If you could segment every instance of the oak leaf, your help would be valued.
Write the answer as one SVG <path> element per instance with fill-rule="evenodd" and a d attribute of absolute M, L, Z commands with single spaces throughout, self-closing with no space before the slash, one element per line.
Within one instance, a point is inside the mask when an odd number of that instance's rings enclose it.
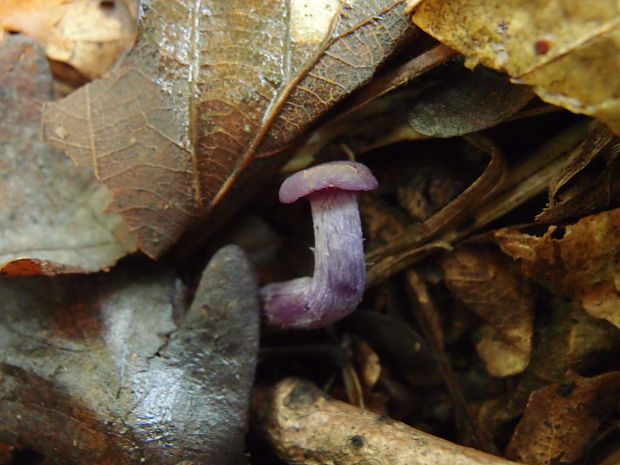
<path fill-rule="evenodd" d="M 189 4 L 179 1 L 149 0 L 142 4 L 140 40 L 120 71 L 107 78 L 88 85 L 63 100 L 45 107 L 43 136 L 54 146 L 61 148 L 79 165 L 92 165 L 96 177 L 110 189 L 114 198 L 109 210 L 120 213 L 130 228 L 136 232 L 141 250 L 152 257 L 158 257 L 201 217 L 209 216 L 235 184 L 239 187 L 230 204 L 240 204 L 285 161 L 280 153 L 347 94 L 371 78 L 376 69 L 412 32 L 402 13 L 403 1 L 376 0 L 304 2 L 296 0 L 242 1 L 196 1 Z"/>

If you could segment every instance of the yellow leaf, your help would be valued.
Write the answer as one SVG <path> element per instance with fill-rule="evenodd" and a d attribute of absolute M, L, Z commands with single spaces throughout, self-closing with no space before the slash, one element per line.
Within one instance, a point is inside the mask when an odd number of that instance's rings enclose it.
<path fill-rule="evenodd" d="M 539 96 L 547 102 L 564 107 L 576 113 L 584 113 L 598 118 L 609 125 L 613 132 L 620 135 L 620 81 L 616 78 L 620 70 L 620 4 L 615 0 L 603 0 L 591 2 L 552 0 L 425 0 L 415 8 L 412 18 L 413 22 L 430 34 L 466 56 L 466 64 L 471 67 L 479 63 L 508 73 L 516 83 L 531 85 Z M 412 8 L 418 2 L 410 1 Z"/>

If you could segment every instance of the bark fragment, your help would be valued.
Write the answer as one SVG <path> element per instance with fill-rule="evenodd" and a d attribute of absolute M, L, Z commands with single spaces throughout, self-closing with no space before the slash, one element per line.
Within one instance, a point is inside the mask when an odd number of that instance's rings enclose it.
<path fill-rule="evenodd" d="M 441 464 L 464 465 L 507 465 L 516 463 L 441 439 L 410 427 L 402 423 L 327 397 L 310 382 L 289 377 L 265 393 L 258 391 L 254 401 L 261 404 L 257 416 L 258 426 L 281 458 L 290 463 L 303 463 L 307 465 L 322 465 L 326 463 L 336 463 L 343 465 L 364 463 L 382 465 L 426 465 Z"/>

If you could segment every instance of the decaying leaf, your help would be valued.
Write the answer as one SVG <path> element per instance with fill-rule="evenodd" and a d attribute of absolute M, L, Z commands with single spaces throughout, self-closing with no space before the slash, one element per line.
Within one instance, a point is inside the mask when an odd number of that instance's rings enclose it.
<path fill-rule="evenodd" d="M 620 156 L 612 160 L 602 169 L 592 169 L 579 173 L 559 196 L 557 200 L 548 205 L 541 213 L 536 216 L 536 221 L 545 224 L 556 224 L 600 211 L 616 207 L 620 198 Z"/>
<path fill-rule="evenodd" d="M 374 71 L 412 31 L 402 14 L 403 1 L 376 0 L 304 2 L 295 0 L 194 2 L 191 6 L 179 1 L 150 0 L 142 3 L 140 40 L 122 69 L 109 78 L 89 84 L 60 102 L 45 107 L 43 135 L 54 146 L 61 148 L 79 165 L 92 165 L 94 175 L 112 191 L 111 211 L 120 213 L 129 227 L 137 232 L 140 248 L 151 257 L 159 256 L 199 217 L 211 212 L 236 182 L 239 187 L 234 204 L 252 194 L 255 185 L 265 181 L 285 159 L 273 156 L 291 144 L 311 123 L 372 76 Z"/>
<path fill-rule="evenodd" d="M 531 393 L 552 383 L 556 386 L 574 381 L 576 373 L 581 374 L 599 372 L 608 368 L 615 369 L 620 351 L 620 330 L 605 320 L 594 318 L 584 311 L 578 303 L 554 296 L 546 304 L 537 321 L 531 362 L 520 376 L 514 378 L 515 384 L 500 397 L 484 401 L 479 407 L 477 421 L 493 431 L 506 430 L 507 425 L 512 425 L 524 414 Z M 514 427 L 510 426 L 510 433 Z"/>
<path fill-rule="evenodd" d="M 548 224 L 553 224 L 572 217 L 581 216 L 616 206 L 615 201 L 620 193 L 620 187 L 617 174 L 620 164 L 617 156 L 619 147 L 616 140 L 605 126 L 600 123 L 594 121 L 588 125 L 588 134 L 586 138 L 569 156 L 564 167 L 558 171 L 549 183 L 548 194 L 548 205 L 541 213 L 536 216 L 536 221 Z M 589 169 L 597 159 L 606 167 L 602 169 Z"/>
<path fill-rule="evenodd" d="M 570 155 L 565 166 L 550 183 L 549 190 L 549 200 L 551 204 L 555 200 L 561 188 L 591 163 L 594 159 L 600 155 L 605 148 L 614 140 L 613 136 L 605 126 L 595 121 L 588 126 L 588 137 Z"/>
<path fill-rule="evenodd" d="M 620 372 L 615 371 L 591 378 L 584 378 L 576 375 L 570 380 L 559 384 L 553 383 L 532 393 L 524 415 L 516 429 L 507 450 L 507 455 L 512 458 L 533 465 L 572 463 L 582 457 L 590 440 L 600 425 L 613 411 L 608 407 L 616 402 L 620 385 Z"/>
<path fill-rule="evenodd" d="M 290 463 L 301 463 L 312 465 L 335 463 L 346 465 L 370 463 L 398 465 L 413 464 L 427 465 L 445 463 L 464 465 L 482 464 L 510 465 L 514 462 L 449 442 L 410 427 L 402 423 L 327 397 L 310 382 L 290 378 L 282 381 L 267 393 L 258 413 L 258 425 L 281 458 Z M 260 390 L 257 394 L 257 402 L 261 394 Z"/>
<path fill-rule="evenodd" d="M 415 131 L 432 137 L 451 137 L 482 130 L 502 122 L 527 104 L 534 97 L 530 87 L 511 84 L 505 77 L 488 69 L 478 68 L 472 71 L 458 67 L 448 73 L 444 68 L 440 82 L 416 99 L 409 109 L 409 123 Z"/>
<path fill-rule="evenodd" d="M 582 218 L 574 224 L 563 227 L 550 226 L 542 236 L 531 235 L 512 228 L 501 229 L 495 232 L 495 239 L 504 252 L 513 258 L 518 259 L 524 272 L 535 279 L 555 293 L 577 299 L 592 316 L 605 319 L 620 328 L 620 307 L 619 303 L 620 277 L 618 258 L 620 251 L 620 208 L 602 212 Z"/>
<path fill-rule="evenodd" d="M 384 362 L 394 366 L 404 379 L 412 386 L 429 385 L 437 384 L 439 380 L 437 373 L 437 363 L 428 346 L 420 335 L 415 331 L 402 319 L 372 311 L 365 311 L 360 309 L 355 312 L 342 323 L 347 330 L 363 338 L 366 343 L 381 357 Z"/>
<path fill-rule="evenodd" d="M 410 0 L 411 5 L 418 4 L 412 18 L 415 24 L 444 43 L 464 54 L 471 68 L 478 63 L 506 72 L 518 83 L 531 85 L 543 100 L 566 108 L 574 112 L 592 115 L 607 123 L 616 134 L 620 134 L 620 84 L 617 78 L 620 67 L 620 18 L 617 1 L 613 0 L 590 2 L 567 2 L 560 0 L 538 0 L 525 2 L 518 0 L 426 0 L 421 2 Z"/>
<path fill-rule="evenodd" d="M 510 268 L 510 263 L 503 259 L 498 251 L 481 247 L 462 247 L 451 253 L 446 253 L 441 262 L 444 271 L 446 284 L 453 294 L 458 299 L 479 316 L 485 323 L 479 331 L 476 349 L 485 363 L 488 372 L 494 376 L 508 376 L 522 372 L 530 361 L 533 326 L 534 293 L 530 284 L 517 272 Z"/>
<path fill-rule="evenodd" d="M 350 97 L 347 101 L 346 108 L 325 124 L 321 126 L 296 149 L 294 154 L 284 167 L 282 171 L 293 171 L 309 165 L 316 156 L 321 157 L 321 153 L 332 151 L 336 146 L 341 152 L 343 140 L 354 154 L 363 153 L 376 148 L 407 140 L 416 140 L 427 137 L 412 129 L 408 121 L 408 113 L 414 101 L 429 87 L 414 80 L 428 71 L 444 63 L 457 53 L 441 43 L 421 54 L 416 56 L 402 65 L 390 67 L 377 75 L 365 86 Z"/>
<path fill-rule="evenodd" d="M 79 276 L 13 278 L 0 280 L 0 418 L 0 441 L 43 454 L 51 463 L 135 465 L 145 463 L 168 465 L 186 463 L 230 464 L 242 463 L 247 411 L 258 345 L 258 290 L 255 276 L 241 248 L 230 246 L 218 251 L 204 272 L 189 310 L 172 305 L 182 300 L 174 274 L 168 270 L 137 271 L 118 268 L 107 274 Z"/>
<path fill-rule="evenodd" d="M 565 301 L 561 298 L 552 299 L 551 317 L 545 327 L 540 330 L 540 337 L 546 339 L 542 343 L 541 352 L 538 358 L 545 358 L 556 365 L 557 369 L 566 371 L 571 370 L 581 373 L 586 373 L 598 369 L 616 359 L 620 353 L 620 330 L 607 321 L 599 318 L 594 318 L 588 313 L 575 301 Z M 541 373 L 551 374 L 553 370 L 540 359 L 535 368 Z"/>
<path fill-rule="evenodd" d="M 114 0 L 110 1 L 92 0 L 4 0 L 0 5 L 0 39 L 4 31 L 17 32 L 29 36 L 43 47 L 48 58 L 71 66 L 88 79 L 100 77 L 110 68 L 122 52 L 130 48 L 134 42 L 136 33 L 134 0 Z"/>
<path fill-rule="evenodd" d="M 119 216 L 106 214 L 105 207 L 110 200 L 108 192 L 93 179 L 89 170 L 75 167 L 61 152 L 39 141 L 41 104 L 50 98 L 52 83 L 46 61 L 41 51 L 30 39 L 14 36 L 0 42 L 0 69 L 8 71 L 0 74 L 0 179 L 0 274 L 50 274 L 80 271 L 95 271 L 113 265 L 119 258 L 136 249 L 135 240 Z"/>

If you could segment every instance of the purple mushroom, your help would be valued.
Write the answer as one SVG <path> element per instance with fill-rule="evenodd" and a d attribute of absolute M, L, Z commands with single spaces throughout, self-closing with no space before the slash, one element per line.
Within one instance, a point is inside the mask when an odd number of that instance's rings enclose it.
<path fill-rule="evenodd" d="M 275 326 L 307 329 L 321 327 L 340 319 L 354 310 L 361 300 L 364 288 L 365 270 L 362 230 L 357 202 L 357 191 L 375 190 L 379 184 L 367 167 L 357 162 L 338 161 L 318 165 L 296 173 L 285 180 L 279 191 L 279 200 L 284 203 L 291 203 L 302 197 L 309 197 L 314 225 L 315 245 L 314 249 L 315 265 L 313 277 L 303 277 L 284 282 L 270 284 L 262 288 L 262 293 L 267 323 Z"/>

